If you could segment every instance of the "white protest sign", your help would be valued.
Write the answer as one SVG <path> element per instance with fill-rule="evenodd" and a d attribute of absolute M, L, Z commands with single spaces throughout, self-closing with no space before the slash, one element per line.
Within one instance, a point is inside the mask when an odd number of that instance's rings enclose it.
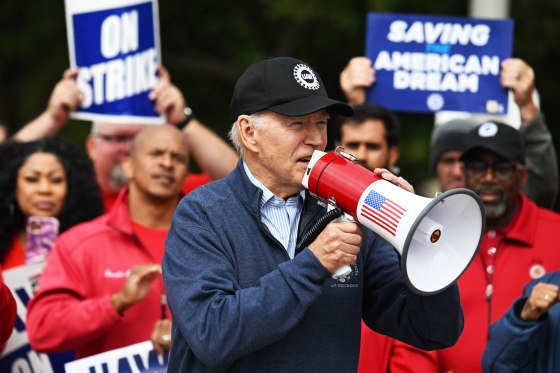
<path fill-rule="evenodd" d="M 85 372 L 94 373 L 140 373 L 147 372 L 152 373 L 167 372 L 168 353 L 162 356 L 158 356 L 154 350 L 151 341 L 147 341 L 106 352 L 70 362 L 65 364 L 65 373 L 81 373 Z"/>
<path fill-rule="evenodd" d="M 149 99 L 148 94 L 158 83 L 156 69 L 161 60 L 158 13 L 158 4 L 156 0 L 65 0 L 66 18 L 70 63 L 71 67 L 80 67 L 76 82 L 84 98 L 79 109 L 71 114 L 73 118 L 96 121 L 104 121 L 119 123 L 161 124 L 165 122 L 165 117 L 155 111 L 153 102 Z"/>
<path fill-rule="evenodd" d="M 38 278 L 45 264 L 45 261 L 28 265 L 20 266 L 2 272 L 5 284 L 9 287 L 13 294 L 17 304 L 17 318 L 14 330 L 0 356 L 0 372 L 23 373 L 52 373 L 63 372 L 64 363 L 73 359 L 74 353 L 46 354 L 38 353 L 32 349 L 29 344 L 25 323 L 27 312 L 27 306 L 29 301 L 33 295 Z"/>

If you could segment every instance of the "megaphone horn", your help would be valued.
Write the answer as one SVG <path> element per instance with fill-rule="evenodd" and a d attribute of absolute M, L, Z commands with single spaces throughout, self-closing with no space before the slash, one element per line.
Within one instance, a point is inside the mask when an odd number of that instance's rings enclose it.
<path fill-rule="evenodd" d="M 480 245 L 484 231 L 485 215 L 482 203 L 476 193 L 464 188 L 458 188 L 443 193 L 432 199 L 413 194 L 376 175 L 356 162 L 354 158 L 342 152 L 326 152 L 315 151 L 311 159 L 302 182 L 312 195 L 325 202 L 334 199 L 341 210 L 391 244 L 401 254 L 401 269 L 407 285 L 416 293 L 425 295 L 437 293 L 447 288 L 462 275 L 474 258 Z"/>

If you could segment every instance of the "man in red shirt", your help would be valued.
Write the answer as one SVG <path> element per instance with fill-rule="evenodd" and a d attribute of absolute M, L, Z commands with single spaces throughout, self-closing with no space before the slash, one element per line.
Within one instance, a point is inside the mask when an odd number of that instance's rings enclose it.
<path fill-rule="evenodd" d="M 131 142 L 130 155 L 122 161 L 123 171 L 130 182 L 120 193 L 111 210 L 97 219 L 76 226 L 59 236 L 50 255 L 38 285 L 38 289 L 28 307 L 26 328 L 32 348 L 39 352 L 75 350 L 80 358 L 151 339 L 157 351 L 170 347 L 171 339 L 170 333 L 171 325 L 161 274 L 160 264 L 163 256 L 165 239 L 173 214 L 182 194 L 181 189 L 188 170 L 188 149 L 184 137 L 178 129 L 171 125 L 146 127 Z"/>
<path fill-rule="evenodd" d="M 474 128 L 465 137 L 466 148 L 460 159 L 464 163 L 466 187 L 476 192 L 483 202 L 486 214 L 486 229 L 477 256 L 458 281 L 465 318 L 465 328 L 456 345 L 447 349 L 436 351 L 431 372 L 450 371 L 457 373 L 471 373 L 482 372 L 481 357 L 487 341 L 489 326 L 504 314 L 516 298 L 521 294 L 526 283 L 560 267 L 560 255 L 556 247 L 560 239 L 560 214 L 540 207 L 520 192 L 528 177 L 524 148 L 518 131 L 503 123 L 487 122 Z M 414 367 L 417 361 L 424 361 L 421 351 L 417 350 L 405 357 L 410 367 Z"/>

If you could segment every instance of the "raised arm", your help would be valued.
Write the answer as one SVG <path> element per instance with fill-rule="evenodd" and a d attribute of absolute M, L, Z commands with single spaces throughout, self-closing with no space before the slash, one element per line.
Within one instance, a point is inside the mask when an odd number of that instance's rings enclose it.
<path fill-rule="evenodd" d="M 232 169 L 237 165 L 238 157 L 234 150 L 221 138 L 194 117 L 188 123 L 182 130 L 185 135 L 189 150 L 197 163 L 203 171 L 209 174 L 211 178 L 215 180 L 227 176 Z M 186 118 L 185 110 L 186 104 L 183 94 L 176 86 L 171 83 L 170 76 L 166 69 L 161 64 L 158 68 L 160 79 L 158 86 L 150 93 L 150 98 L 156 101 L 156 111 L 166 114 L 168 123 L 176 125 L 183 123 Z"/>
<path fill-rule="evenodd" d="M 51 94 L 46 110 L 36 118 L 27 124 L 12 137 L 16 140 L 25 142 L 32 141 L 48 136 L 53 135 L 59 131 L 69 119 L 70 112 L 77 109 L 83 98 L 74 80 L 78 72 L 78 68 L 66 69 L 62 78 L 55 86 Z"/>
<path fill-rule="evenodd" d="M 547 127 L 543 116 L 538 110 L 533 98 L 535 75 L 533 69 L 525 62 L 517 57 L 505 60 L 502 64 L 501 83 L 504 87 L 512 90 L 514 94 L 514 99 L 520 110 L 521 120 L 521 127 L 519 131 L 525 147 L 527 165 L 529 169 L 529 176 L 523 191 L 529 198 L 542 207 L 551 209 L 555 207 L 556 198 L 559 188 L 557 158 L 551 134 Z"/>

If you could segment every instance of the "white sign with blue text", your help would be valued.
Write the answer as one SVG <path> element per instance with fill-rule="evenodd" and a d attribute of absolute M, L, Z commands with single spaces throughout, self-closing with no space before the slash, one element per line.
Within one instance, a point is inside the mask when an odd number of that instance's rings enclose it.
<path fill-rule="evenodd" d="M 64 364 L 74 359 L 74 352 L 67 352 L 48 354 L 39 353 L 33 350 L 30 346 L 25 325 L 27 310 L 27 306 L 34 292 L 38 278 L 45 264 L 45 261 L 17 267 L 3 271 L 3 275 L 5 283 L 9 287 L 13 294 L 17 304 L 17 317 L 14 329 L 4 349 L 0 355 L 0 372 L 13 373 L 62 373 L 64 370 Z"/>
<path fill-rule="evenodd" d="M 83 97 L 80 108 L 71 114 L 75 119 L 124 123 L 161 124 L 165 122 L 164 116 L 157 113 L 154 108 L 154 103 L 148 98 L 149 92 L 158 84 L 157 67 L 161 59 L 157 0 L 65 0 L 68 42 L 71 67 L 78 67 L 79 71 L 75 81 Z"/>
<path fill-rule="evenodd" d="M 513 20 L 487 20 L 470 18 L 403 14 L 375 13 L 368 13 L 366 43 L 366 56 L 372 60 L 376 75 L 376 82 L 367 92 L 367 101 L 382 105 L 393 111 L 433 112 L 442 110 L 497 114 L 505 114 L 507 110 L 507 90 L 501 87 L 499 80 L 501 62 L 511 56 L 513 39 Z"/>
<path fill-rule="evenodd" d="M 140 343 L 106 352 L 70 362 L 65 364 L 65 373 L 81 373 L 85 372 L 94 373 L 163 373 L 167 372 L 168 353 L 167 352 L 162 356 L 157 355 L 150 340 Z"/>

